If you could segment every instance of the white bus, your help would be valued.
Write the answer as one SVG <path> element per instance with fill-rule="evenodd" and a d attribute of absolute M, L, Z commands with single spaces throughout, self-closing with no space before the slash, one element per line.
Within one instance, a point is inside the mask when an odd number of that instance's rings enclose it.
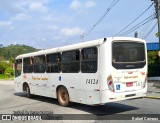
<path fill-rule="evenodd" d="M 25 54 L 20 55 L 16 57 L 15 64 L 15 92 L 25 92 L 27 97 L 31 97 L 31 95 L 39 95 L 47 97 L 57 98 L 58 101 L 61 106 L 68 106 L 71 102 L 75 102 L 90 105 L 101 105 L 105 104 L 109 102 L 113 102 L 123 100 L 136 98 L 140 98 L 146 96 L 147 88 L 147 59 L 146 44 L 144 40 L 138 38 L 122 37 L 109 37 L 111 38 L 106 38 L 62 47 L 56 48 Z"/>

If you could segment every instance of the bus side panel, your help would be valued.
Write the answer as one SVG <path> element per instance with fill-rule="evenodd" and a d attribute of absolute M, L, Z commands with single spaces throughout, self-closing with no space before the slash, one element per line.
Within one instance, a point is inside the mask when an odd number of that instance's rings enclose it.
<path fill-rule="evenodd" d="M 34 74 L 30 73 L 27 74 L 23 73 L 22 73 L 21 78 L 21 82 L 22 92 L 23 90 L 23 84 L 25 83 L 29 86 L 30 90 L 31 95 L 32 94 L 35 94 L 35 85 L 34 87 L 35 84 L 33 80 L 32 79 L 32 75 Z"/>
<path fill-rule="evenodd" d="M 45 92 L 45 96 L 49 97 L 56 98 L 56 87 L 59 83 L 59 79 L 60 73 L 48 73 L 48 81 L 46 82 L 46 86 L 44 88 Z"/>
<path fill-rule="evenodd" d="M 63 86 L 67 89 L 68 93 L 69 93 L 70 101 L 74 102 L 76 97 L 75 94 L 75 84 L 77 80 L 77 77 L 79 73 L 61 73 L 58 77 L 57 75 L 58 79 L 57 77 L 58 81 L 56 82 L 58 82 L 56 86 L 62 85 Z"/>
<path fill-rule="evenodd" d="M 100 95 L 100 91 L 93 90 L 95 91 L 87 91 L 87 95 L 86 93 L 87 97 L 87 104 L 92 105 L 100 104 L 100 97 L 99 99 Z"/>
<path fill-rule="evenodd" d="M 112 52 L 111 47 L 111 40 L 109 39 L 108 38 L 106 42 L 103 43 L 105 44 L 100 45 L 100 65 L 99 67 L 100 71 L 99 69 L 100 73 L 100 103 L 102 104 L 105 102 L 102 100 L 108 101 L 107 98 L 107 94 L 108 88 L 107 79 L 109 75 L 110 77 L 112 68 L 111 63 L 111 56 L 112 58 L 111 50 Z M 105 92 L 105 95 L 102 93 Z"/>
<path fill-rule="evenodd" d="M 100 77 L 100 89 L 101 91 L 106 90 L 108 89 L 107 80 L 108 76 L 112 75 L 111 74 L 112 69 L 111 60 L 111 41 L 107 40 L 105 43 L 100 46 L 100 63 L 99 67 Z"/>
<path fill-rule="evenodd" d="M 61 76 L 62 82 L 59 82 L 67 88 L 70 98 L 71 103 L 72 102 L 75 102 L 85 104 L 90 104 L 88 105 L 95 104 L 99 103 L 99 92 L 95 91 L 98 90 L 99 90 L 98 78 L 98 74 L 96 73 L 65 73 Z"/>
<path fill-rule="evenodd" d="M 23 88 L 21 83 L 22 81 L 21 76 L 18 77 L 13 80 L 15 80 L 14 83 L 14 88 L 15 92 L 23 92 Z"/>
<path fill-rule="evenodd" d="M 96 104 L 100 102 L 99 97 L 99 74 L 97 73 L 79 73 L 78 80 L 77 79 L 75 86 L 76 84 L 76 102 L 86 104 L 93 105 L 91 104 Z"/>
<path fill-rule="evenodd" d="M 100 62 L 99 64 L 100 54 L 99 49 L 100 45 L 98 46 L 97 47 L 98 54 L 97 61 L 97 72 L 95 73 L 82 73 L 80 72 L 76 78 L 77 78 L 77 80 L 75 84 L 76 90 L 76 102 L 84 104 L 92 105 L 101 103 L 100 102 L 100 97 L 99 93 L 100 89 L 99 87 L 100 82 L 99 75 L 100 77 L 99 72 L 99 66 Z"/>

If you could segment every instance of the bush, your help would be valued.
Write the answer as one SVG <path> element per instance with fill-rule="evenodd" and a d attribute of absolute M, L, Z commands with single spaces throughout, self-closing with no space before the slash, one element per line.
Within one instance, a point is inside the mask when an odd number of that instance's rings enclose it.
<path fill-rule="evenodd" d="M 10 65 L 8 63 L 4 62 L 0 62 L 0 74 L 4 74 L 4 72 Z"/>
<path fill-rule="evenodd" d="M 148 76 L 151 77 L 152 76 L 153 77 L 160 76 L 160 71 L 159 73 L 160 69 L 160 63 L 158 55 L 158 51 L 148 51 Z"/>
<path fill-rule="evenodd" d="M 9 78 L 13 76 L 14 76 L 14 72 L 13 68 L 9 67 L 5 70 L 4 75 Z"/>

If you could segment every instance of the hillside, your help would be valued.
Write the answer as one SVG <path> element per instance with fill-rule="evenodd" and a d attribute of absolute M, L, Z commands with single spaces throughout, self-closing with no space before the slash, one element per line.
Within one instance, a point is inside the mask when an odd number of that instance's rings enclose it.
<path fill-rule="evenodd" d="M 0 61 L 3 60 L 11 60 L 15 59 L 15 57 L 21 54 L 33 52 L 37 51 L 39 50 L 30 46 L 15 44 L 17 45 L 10 44 L 12 45 L 6 46 L 8 47 L 3 47 L 1 44 L 0 49 Z"/>

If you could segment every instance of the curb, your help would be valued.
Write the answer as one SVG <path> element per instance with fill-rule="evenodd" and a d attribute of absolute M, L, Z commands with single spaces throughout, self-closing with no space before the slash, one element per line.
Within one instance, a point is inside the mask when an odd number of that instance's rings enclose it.
<path fill-rule="evenodd" d="M 143 98 L 145 98 L 156 99 L 160 99 L 160 97 L 154 96 L 147 96 Z"/>

